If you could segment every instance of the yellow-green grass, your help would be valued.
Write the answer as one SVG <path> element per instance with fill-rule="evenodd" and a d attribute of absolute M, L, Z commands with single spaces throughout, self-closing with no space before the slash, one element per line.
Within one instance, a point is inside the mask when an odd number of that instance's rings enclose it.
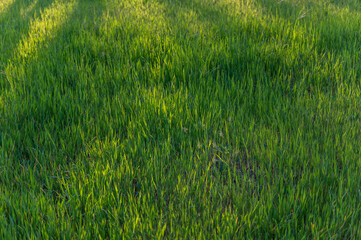
<path fill-rule="evenodd" d="M 0 239 L 234 239 L 360 239 L 361 197 L 361 137 L 360 106 L 361 4 L 356 0 L 235 0 L 2 0 L 0 4 Z"/>

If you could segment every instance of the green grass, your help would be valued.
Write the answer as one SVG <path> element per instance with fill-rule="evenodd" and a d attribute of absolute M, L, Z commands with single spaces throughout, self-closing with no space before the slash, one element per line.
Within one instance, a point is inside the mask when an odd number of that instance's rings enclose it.
<path fill-rule="evenodd" d="M 357 0 L 236 0 L 0 0 L 0 239 L 7 239 L 308 239 L 360 239 L 361 197 L 361 85 L 361 3 Z"/>

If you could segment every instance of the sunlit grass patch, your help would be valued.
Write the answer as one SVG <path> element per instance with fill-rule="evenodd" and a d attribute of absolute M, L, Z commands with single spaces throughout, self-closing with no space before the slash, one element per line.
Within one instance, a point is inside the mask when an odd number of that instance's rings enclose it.
<path fill-rule="evenodd" d="M 19 44 L 14 55 L 21 59 L 34 60 L 38 54 L 38 50 L 40 48 L 46 46 L 46 42 L 50 40 L 56 36 L 56 32 L 66 23 L 67 19 L 73 12 L 77 2 L 76 0 L 70 1 L 54 1 L 53 4 L 42 12 L 40 17 L 33 20 L 30 27 L 29 32 L 25 38 Z"/>
<path fill-rule="evenodd" d="M 7 10 L 9 6 L 15 2 L 15 0 L 4 0 L 0 2 L 0 15 L 3 14 Z"/>

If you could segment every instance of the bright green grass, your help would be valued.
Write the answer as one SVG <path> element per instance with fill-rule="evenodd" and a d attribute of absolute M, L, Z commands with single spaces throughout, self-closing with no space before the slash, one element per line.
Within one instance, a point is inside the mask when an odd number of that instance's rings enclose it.
<path fill-rule="evenodd" d="M 0 239 L 71 239 L 268 239 L 272 238 L 295 239 L 360 239 L 361 199 L 361 88 L 361 3 L 356 0 L 102 0 L 0 0 Z"/>

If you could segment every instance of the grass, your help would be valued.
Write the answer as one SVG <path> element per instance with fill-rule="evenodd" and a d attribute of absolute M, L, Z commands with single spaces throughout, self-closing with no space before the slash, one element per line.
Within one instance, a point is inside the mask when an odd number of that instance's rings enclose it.
<path fill-rule="evenodd" d="M 282 0 L 43 0 L 1 0 L 0 8 L 0 239 L 245 239 L 360 239 L 361 197 L 361 162 L 360 79 L 361 3 L 356 0 Z"/>

